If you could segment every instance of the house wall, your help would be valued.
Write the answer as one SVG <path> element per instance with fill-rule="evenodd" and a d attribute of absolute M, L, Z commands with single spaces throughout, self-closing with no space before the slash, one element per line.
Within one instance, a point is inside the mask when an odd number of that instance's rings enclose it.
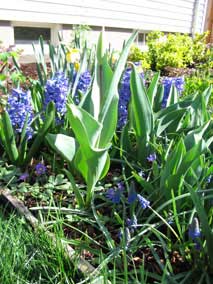
<path fill-rule="evenodd" d="M 63 29 L 64 25 L 80 24 L 96 26 L 102 27 L 106 27 L 106 34 L 107 42 L 110 42 L 114 48 L 120 48 L 124 40 L 128 37 L 132 30 L 137 29 L 145 32 L 153 30 L 159 30 L 167 32 L 176 32 L 187 33 L 202 32 L 206 10 L 207 0 L 178 0 L 174 1 L 168 0 L 132 0 L 130 1 L 124 0 L 36 0 L 9 0 L 5 1 L 0 1 L 0 21 L 9 21 L 10 27 L 21 24 L 28 25 L 51 25 L 52 34 L 51 38 L 56 44 L 57 40 L 57 33 L 60 29 L 64 35 L 69 33 L 69 29 Z M 5 37 L 5 33 L 0 26 L 0 39 L 4 41 Z M 94 37 L 97 37 L 97 31 L 93 31 Z M 11 44 L 13 43 L 12 36 L 12 31 L 10 31 L 11 37 Z"/>

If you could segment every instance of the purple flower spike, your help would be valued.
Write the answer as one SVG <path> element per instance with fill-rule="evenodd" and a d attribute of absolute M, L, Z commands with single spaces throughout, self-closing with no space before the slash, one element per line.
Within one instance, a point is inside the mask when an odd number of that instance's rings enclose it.
<path fill-rule="evenodd" d="M 26 181 L 26 180 L 29 176 L 30 175 L 26 172 L 22 174 L 21 175 L 19 178 L 20 181 Z"/>
<path fill-rule="evenodd" d="M 35 168 L 35 171 L 38 176 L 42 175 L 46 173 L 46 168 L 44 164 L 40 163 L 38 163 Z"/>
<path fill-rule="evenodd" d="M 139 194 L 137 194 L 137 198 L 142 208 L 145 209 L 148 207 L 149 207 L 150 203 L 150 201 L 149 201 L 143 197 Z"/>
<path fill-rule="evenodd" d="M 113 203 L 115 204 L 119 204 L 121 199 L 121 195 L 122 191 L 118 189 L 117 190 L 113 188 L 109 188 L 111 189 L 108 189 L 106 193 L 106 197 Z"/>
<path fill-rule="evenodd" d="M 156 153 L 152 153 L 154 154 L 150 154 L 147 158 L 148 162 L 152 162 L 151 163 L 155 161 L 157 157 L 156 158 Z"/>

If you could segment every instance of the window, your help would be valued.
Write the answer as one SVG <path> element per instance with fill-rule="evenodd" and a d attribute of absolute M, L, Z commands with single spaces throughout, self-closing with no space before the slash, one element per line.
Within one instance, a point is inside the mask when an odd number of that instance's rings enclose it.
<path fill-rule="evenodd" d="M 17 26 L 13 28 L 15 29 L 14 30 L 15 44 L 21 44 L 28 43 L 37 42 L 40 36 L 42 36 L 45 42 L 46 41 L 50 41 L 51 33 L 51 32 L 50 28 L 45 28 L 31 27 L 27 27 Z"/>

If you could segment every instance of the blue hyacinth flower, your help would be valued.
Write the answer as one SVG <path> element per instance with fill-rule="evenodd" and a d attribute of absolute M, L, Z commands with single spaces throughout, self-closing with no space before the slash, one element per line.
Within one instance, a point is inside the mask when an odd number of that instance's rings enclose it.
<path fill-rule="evenodd" d="M 66 105 L 69 87 L 68 80 L 63 72 L 56 72 L 54 76 L 46 82 L 44 96 L 44 110 L 51 101 L 55 103 L 56 113 L 57 111 L 57 117 L 56 122 L 60 123 L 62 121 L 61 117 L 62 118 L 66 112 Z"/>
<path fill-rule="evenodd" d="M 172 84 L 174 84 L 177 89 L 179 96 L 181 96 L 184 88 L 184 77 L 165 77 L 162 81 L 162 83 L 164 87 L 164 94 L 162 102 L 162 108 L 165 108 L 167 104 L 167 102 L 169 95 Z"/>
<path fill-rule="evenodd" d="M 30 91 L 24 92 L 23 90 L 19 89 L 13 89 L 11 93 L 8 98 L 7 107 L 7 111 L 9 115 L 12 125 L 16 133 L 22 133 L 23 128 L 25 124 L 26 121 L 27 125 L 26 130 L 27 140 L 31 139 L 33 134 L 33 130 L 31 126 L 31 122 L 32 122 L 34 116 L 31 102 L 31 96 Z"/>

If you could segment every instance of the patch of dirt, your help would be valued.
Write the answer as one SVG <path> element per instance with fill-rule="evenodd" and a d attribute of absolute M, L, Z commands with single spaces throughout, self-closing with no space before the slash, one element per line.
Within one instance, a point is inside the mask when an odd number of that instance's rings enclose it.
<path fill-rule="evenodd" d="M 164 68 L 164 69 L 161 73 L 161 75 L 169 77 L 177 77 L 185 75 L 189 76 L 190 75 L 194 74 L 196 71 L 196 69 L 194 68 L 181 68 L 169 67 L 170 66 Z"/>
<path fill-rule="evenodd" d="M 34 80 L 38 80 L 38 76 L 36 63 L 22 63 L 20 66 L 20 68 L 24 76 L 26 76 L 26 77 Z M 50 64 L 51 63 L 47 63 L 47 72 L 49 73 L 51 69 Z"/>

